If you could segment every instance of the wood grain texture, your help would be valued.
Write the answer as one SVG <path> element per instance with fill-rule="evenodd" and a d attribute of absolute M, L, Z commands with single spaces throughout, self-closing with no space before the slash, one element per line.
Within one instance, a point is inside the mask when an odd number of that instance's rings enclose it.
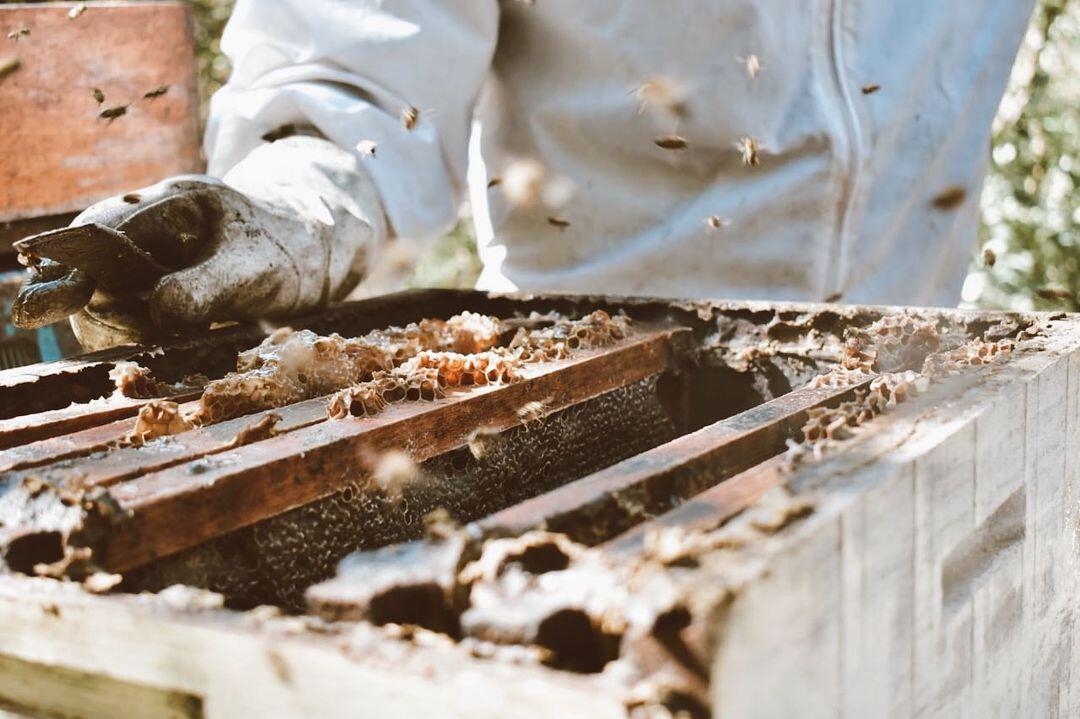
<path fill-rule="evenodd" d="M 178 2 L 91 3 L 80 17 L 71 20 L 67 13 L 74 3 L 0 5 L 0 26 L 5 29 L 25 27 L 31 31 L 16 42 L 4 39 L 0 59 L 17 58 L 21 67 L 0 81 L 0 221 L 77 211 L 103 198 L 153 184 L 168 176 L 199 171 L 198 100 L 195 84 L 192 30 L 187 5 Z M 110 122 L 97 116 L 104 108 L 128 104 L 128 113 Z M 144 93 L 164 84 L 171 86 L 166 94 L 152 101 L 143 99 Z M 89 91 L 96 86 L 105 93 L 105 102 L 99 106 Z"/>
<path fill-rule="evenodd" d="M 345 625 L 325 633 L 298 631 L 288 621 L 257 623 L 235 612 L 174 608 L 164 602 L 87 595 L 74 586 L 36 580 L 0 577 L 0 655 L 69 669 L 163 691 L 177 692 L 200 698 L 206 719 L 233 717 L 318 717 L 322 719 L 354 719 L 358 716 L 415 717 L 423 716 L 468 717 L 475 719 L 618 719 L 626 716 L 624 706 L 593 679 L 536 667 L 475 660 L 451 647 L 380 643 L 377 630 Z M 86 719 L 116 719 L 117 714 L 86 711 Z M 43 697 L 37 708 L 48 707 L 56 698 Z M 63 686 L 52 681 L 49 691 L 64 692 Z M 141 716 L 133 706 L 127 716 Z"/>
<path fill-rule="evenodd" d="M 713 675 L 715 717 L 812 715 L 854 717 L 1080 716 L 1076 603 L 1078 564 L 1077 481 L 1078 431 L 1077 370 L 1080 365 L 1080 319 L 1070 316 L 1004 363 L 934 386 L 928 394 L 885 415 L 841 453 L 790 478 L 795 488 L 818 496 L 818 511 L 803 523 L 775 537 L 761 578 L 739 593 L 720 628 Z M 833 626 L 840 644 L 838 673 L 828 671 L 834 657 Z M 820 573 L 810 582 L 806 576 L 811 556 Z"/>

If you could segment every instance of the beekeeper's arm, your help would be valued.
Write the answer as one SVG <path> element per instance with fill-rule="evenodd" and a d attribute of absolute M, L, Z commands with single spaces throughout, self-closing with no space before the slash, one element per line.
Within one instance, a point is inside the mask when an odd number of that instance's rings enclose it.
<path fill-rule="evenodd" d="M 162 234 L 200 248 L 192 265 L 166 275 L 137 299 L 101 289 L 73 321 L 81 340 L 90 347 L 148 339 L 155 331 L 204 326 L 210 321 L 257 318 L 314 309 L 344 295 L 363 277 L 369 253 L 391 233 L 413 237 L 432 236 L 452 226 L 464 184 L 468 138 L 474 103 L 487 76 L 498 30 L 497 0 L 397 0 L 371 1 L 239 0 L 222 37 L 222 49 L 234 64 L 230 81 L 212 100 L 205 145 L 211 177 L 178 177 L 142 191 L 138 203 L 114 197 L 85 211 L 75 223 L 97 222 L 125 232 L 136 245 L 160 243 Z M 302 134 L 274 140 L 294 130 Z"/>

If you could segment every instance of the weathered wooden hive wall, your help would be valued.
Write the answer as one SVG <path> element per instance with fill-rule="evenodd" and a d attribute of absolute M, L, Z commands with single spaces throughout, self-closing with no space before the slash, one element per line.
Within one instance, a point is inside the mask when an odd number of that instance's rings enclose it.
<path fill-rule="evenodd" d="M 274 432 L 257 434 L 261 411 L 135 446 L 120 446 L 149 400 L 113 395 L 109 369 L 130 358 L 149 368 L 162 388 L 196 372 L 220 378 L 264 332 L 240 326 L 155 351 L 122 350 L 0 374 L 0 546 L 9 574 L 0 576 L 0 705 L 39 715 L 112 716 L 133 705 L 145 716 L 356 716 L 358 706 L 385 715 L 506 716 L 1071 716 L 1080 713 L 1073 622 L 1080 534 L 1076 511 L 1080 425 L 1080 318 L 1064 316 L 756 303 L 673 302 L 577 297 L 509 297 L 431 290 L 347 305 L 292 325 L 354 337 L 378 328 L 469 311 L 500 317 L 512 328 L 543 326 L 533 312 L 580 318 L 597 309 L 628 315 L 632 331 L 614 341 L 526 367 L 517 382 L 451 391 L 436 401 L 393 404 L 374 416 L 327 419 L 325 398 L 283 406 Z M 404 486 L 387 486 L 373 457 L 402 448 L 420 465 Z M 195 407 L 203 380 L 167 391 Z M 424 516 L 440 507 L 465 527 Z"/>

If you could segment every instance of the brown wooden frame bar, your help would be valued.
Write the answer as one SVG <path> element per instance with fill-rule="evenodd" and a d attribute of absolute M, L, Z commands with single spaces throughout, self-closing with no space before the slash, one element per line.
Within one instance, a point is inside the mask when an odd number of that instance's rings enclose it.
<path fill-rule="evenodd" d="M 709 531 L 720 527 L 723 523 L 751 506 L 769 489 L 780 484 L 786 473 L 784 469 L 786 458 L 782 455 L 778 455 L 715 485 L 690 498 L 685 502 L 645 523 L 640 524 L 600 545 L 602 549 L 613 554 L 627 557 L 642 553 L 646 535 L 652 530 L 665 528 L 677 528 L 689 533 L 697 531 Z"/>
<path fill-rule="evenodd" d="M 324 422 L 228 452 L 195 474 L 184 464 L 116 484 L 109 490 L 127 516 L 111 529 L 94 552 L 95 561 L 113 571 L 125 571 L 247 525 L 329 495 L 368 474 L 370 453 L 404 447 L 418 463 L 466 444 L 470 432 L 481 426 L 504 430 L 524 423 L 517 410 L 530 401 L 551 396 L 547 411 L 556 411 L 667 370 L 676 359 L 672 347 L 686 330 L 640 331 L 615 346 L 582 353 L 570 359 L 528 367 L 523 380 L 510 385 L 473 388 L 435 401 L 393 405 L 374 418 Z"/>
<path fill-rule="evenodd" d="M 870 384 L 871 378 L 845 387 L 802 388 L 701 429 L 590 475 L 496 513 L 476 524 L 484 534 L 510 535 L 533 529 L 545 529 L 566 534 L 574 540 L 588 544 L 596 544 L 607 540 L 639 523 L 671 508 L 682 498 L 690 497 L 784 451 L 785 441 L 805 421 L 807 409 L 839 403 Z"/>

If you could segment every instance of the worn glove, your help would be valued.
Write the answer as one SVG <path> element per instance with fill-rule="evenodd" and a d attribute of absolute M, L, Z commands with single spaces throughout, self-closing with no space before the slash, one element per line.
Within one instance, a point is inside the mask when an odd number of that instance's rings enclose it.
<path fill-rule="evenodd" d="M 75 218 L 70 229 L 16 242 L 33 271 L 12 313 L 20 324 L 31 325 L 56 319 L 55 314 L 74 311 L 71 324 L 84 348 L 92 350 L 123 343 L 155 341 L 174 334 L 208 327 L 211 322 L 281 316 L 317 308 L 346 295 L 363 276 L 373 244 L 386 233 L 378 196 L 355 156 L 318 137 L 292 137 L 259 147 L 221 180 L 199 175 L 176 177 L 139 191 L 96 204 Z"/>

